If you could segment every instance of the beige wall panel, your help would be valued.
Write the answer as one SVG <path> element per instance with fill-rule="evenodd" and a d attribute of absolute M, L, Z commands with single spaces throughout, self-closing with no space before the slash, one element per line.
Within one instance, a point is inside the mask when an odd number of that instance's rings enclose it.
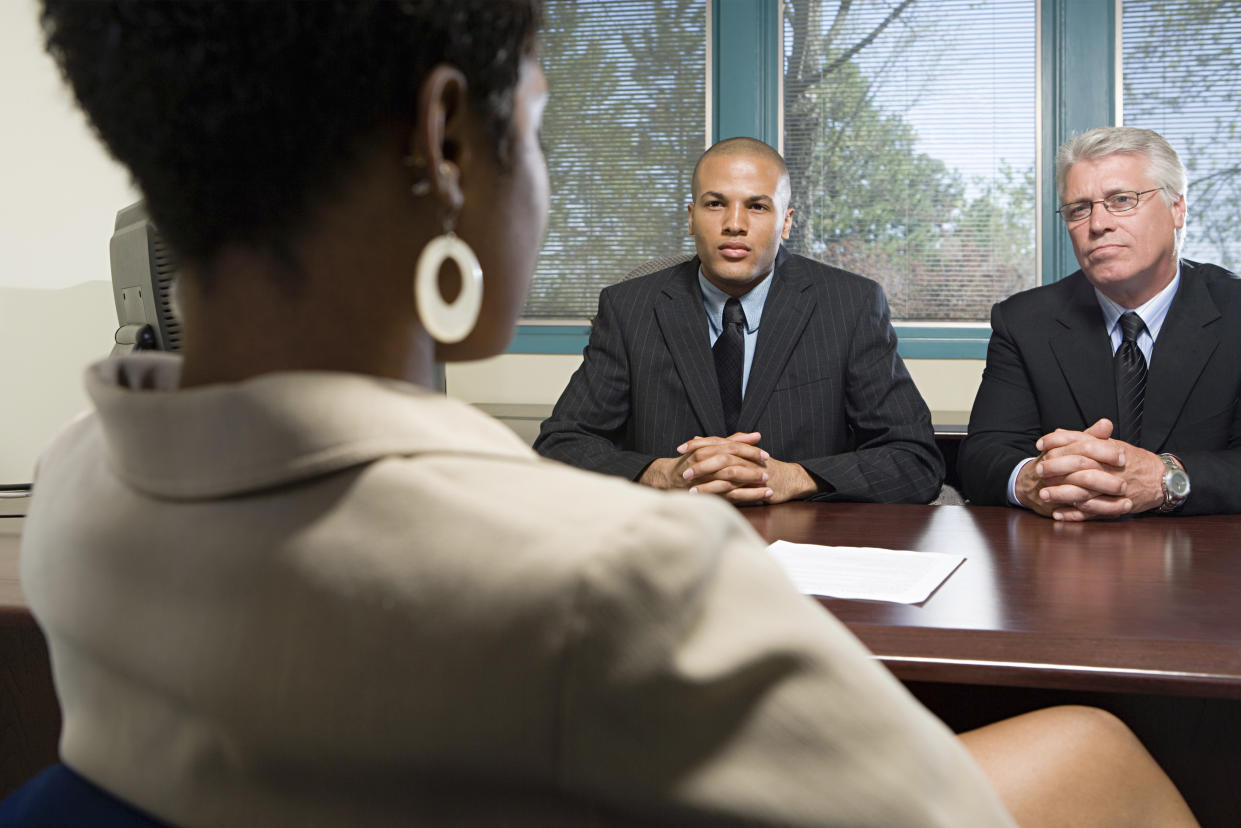
<path fill-rule="evenodd" d="M 450 395 L 471 403 L 540 405 L 551 406 L 556 401 L 572 373 L 582 361 L 579 355 L 521 355 L 513 354 L 476 362 L 449 365 L 447 369 L 447 390 Z M 916 359 L 905 361 L 914 380 L 931 409 L 938 412 L 968 412 L 981 379 L 984 360 Z"/>

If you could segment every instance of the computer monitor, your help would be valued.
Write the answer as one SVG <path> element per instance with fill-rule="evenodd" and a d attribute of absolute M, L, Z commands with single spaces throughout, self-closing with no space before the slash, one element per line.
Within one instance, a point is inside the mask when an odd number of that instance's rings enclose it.
<path fill-rule="evenodd" d="M 171 252 L 147 214 L 144 203 L 140 201 L 119 210 L 110 244 L 110 262 L 118 324 L 114 339 L 113 355 L 148 349 L 178 351 L 181 343 L 181 326 L 174 309 L 173 295 L 177 269 Z"/>
<path fill-rule="evenodd" d="M 111 354 L 115 356 L 137 350 L 179 351 L 181 346 L 181 323 L 175 311 L 174 294 L 178 271 L 172 252 L 147 214 L 144 203 L 140 201 L 119 210 L 110 244 L 111 272 L 118 323 Z M 436 363 L 432 387 L 441 392 L 446 391 L 446 376 L 443 364 Z"/>

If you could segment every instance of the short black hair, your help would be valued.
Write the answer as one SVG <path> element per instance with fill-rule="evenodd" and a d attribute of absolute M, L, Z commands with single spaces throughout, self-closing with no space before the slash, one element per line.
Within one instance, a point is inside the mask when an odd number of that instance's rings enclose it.
<path fill-rule="evenodd" d="M 739 136 L 721 140 L 710 147 L 700 156 L 695 165 L 691 179 L 691 194 L 696 201 L 699 192 L 699 171 L 703 163 L 709 158 L 721 155 L 730 156 L 744 156 L 761 158 L 776 166 L 780 176 L 780 183 L 786 203 L 790 195 L 789 174 L 786 162 L 779 152 L 763 141 L 751 137 Z"/>
<path fill-rule="evenodd" d="M 316 197 L 329 194 L 361 149 L 396 128 L 413 128 L 419 88 L 431 68 L 442 62 L 456 67 L 467 77 L 469 106 L 482 119 L 501 167 L 507 167 L 515 91 L 522 60 L 533 53 L 541 14 L 541 0 L 267 0 L 259 2 L 116 0 L 42 0 L 41 21 L 47 47 L 109 152 L 129 169 L 147 202 L 147 209 L 176 252 L 187 260 L 207 265 L 227 244 L 239 243 L 283 253 Z"/>

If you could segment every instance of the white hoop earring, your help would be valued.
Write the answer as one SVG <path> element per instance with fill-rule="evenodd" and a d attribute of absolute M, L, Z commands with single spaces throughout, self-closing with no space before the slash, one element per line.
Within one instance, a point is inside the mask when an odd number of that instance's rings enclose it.
<path fill-rule="evenodd" d="M 440 343 L 451 344 L 464 340 L 474 329 L 481 309 L 483 287 L 481 266 L 470 246 L 449 230 L 432 240 L 426 245 L 418 258 L 413 286 L 415 305 L 424 327 L 432 337 Z M 461 277 L 460 293 L 452 303 L 445 302 L 439 290 L 439 274 L 445 259 L 451 259 L 456 265 Z"/>

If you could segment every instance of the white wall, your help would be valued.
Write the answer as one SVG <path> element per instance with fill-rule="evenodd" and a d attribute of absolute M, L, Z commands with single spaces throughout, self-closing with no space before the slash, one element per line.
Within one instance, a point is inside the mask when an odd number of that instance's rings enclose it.
<path fill-rule="evenodd" d="M 79 381 L 83 366 L 108 353 L 116 321 L 109 280 L 108 243 L 116 210 L 138 198 L 121 167 L 105 154 L 72 104 L 52 61 L 43 53 L 34 0 L 0 1 L 0 100 L 6 125 L 0 132 L 0 158 L 3 164 L 4 198 L 0 200 L 0 378 L 0 484 L 29 482 L 37 453 L 61 425 L 87 404 Z"/>

